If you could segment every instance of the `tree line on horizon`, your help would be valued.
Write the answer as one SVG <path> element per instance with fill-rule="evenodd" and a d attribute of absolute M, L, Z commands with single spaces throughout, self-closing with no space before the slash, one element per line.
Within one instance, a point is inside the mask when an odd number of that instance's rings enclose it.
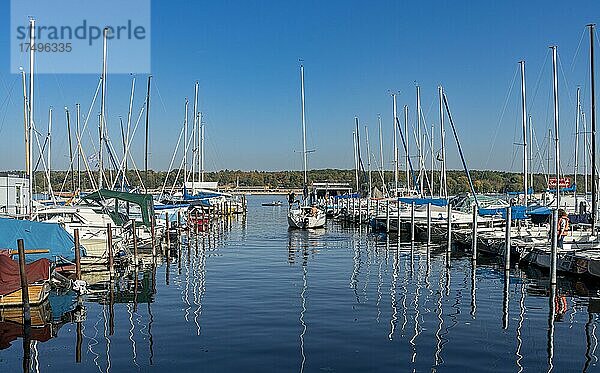
<path fill-rule="evenodd" d="M 220 188 L 233 189 L 237 186 L 242 187 L 261 187 L 267 189 L 286 189 L 301 188 L 303 184 L 303 171 L 255 171 L 225 170 L 213 172 L 205 172 L 205 181 L 217 182 Z M 523 179 L 522 174 L 508 171 L 478 170 L 470 171 L 476 193 L 501 193 L 521 191 L 523 187 Z M 149 170 L 146 176 L 143 171 L 127 171 L 127 179 L 129 183 L 129 188 L 143 190 L 142 184 L 149 190 L 160 190 L 165 184 L 167 192 L 173 185 L 180 186 L 183 180 L 182 171 L 177 175 L 177 170 L 169 172 Z M 356 190 L 355 171 L 344 169 L 321 169 L 308 171 L 309 182 L 326 182 L 347 183 Z M 52 171 L 51 182 L 54 192 L 71 192 L 73 185 L 77 190 L 78 180 L 78 174 L 72 175 L 67 171 Z M 447 174 L 448 193 L 452 195 L 471 191 L 465 171 L 449 170 Z M 98 172 L 81 172 L 81 190 L 94 190 L 97 186 Z M 35 172 L 34 189 L 36 193 L 47 192 L 47 176 L 45 172 Z M 534 174 L 533 189 L 537 192 L 541 192 L 547 189 L 547 174 Z M 381 190 L 383 184 L 381 171 L 372 172 L 372 186 Z M 383 171 L 383 177 L 388 188 L 394 184 L 393 171 Z M 359 177 L 361 189 L 366 190 L 368 181 L 366 173 L 360 172 Z M 439 191 L 439 171 L 435 171 L 434 176 L 434 191 Z M 578 175 L 579 192 L 584 191 L 584 175 Z M 402 170 L 399 174 L 399 185 L 403 186 L 405 182 L 405 174 Z M 105 171 L 105 180 L 111 181 L 110 173 Z M 588 177 L 588 191 L 591 186 L 591 177 Z M 11 173 L 23 175 L 23 171 L 15 171 Z M 570 178 L 573 183 L 573 175 L 563 175 Z M 431 171 L 426 178 L 431 179 Z M 425 182 L 426 191 L 428 191 L 427 182 Z M 105 184 L 104 188 L 112 186 Z M 94 182 L 90 182 L 90 175 Z"/>

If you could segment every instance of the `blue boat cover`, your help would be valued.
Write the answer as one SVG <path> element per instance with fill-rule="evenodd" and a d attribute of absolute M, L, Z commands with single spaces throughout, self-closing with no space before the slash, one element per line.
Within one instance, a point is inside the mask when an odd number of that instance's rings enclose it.
<path fill-rule="evenodd" d="M 54 223 L 46 223 L 23 220 L 0 218 L 0 249 L 18 250 L 17 243 L 17 239 L 24 239 L 24 250 L 44 249 L 49 251 L 49 253 L 39 254 L 27 254 L 27 261 L 33 261 L 42 258 L 46 258 L 52 261 L 62 258 L 72 262 L 75 256 L 74 251 L 74 238 L 58 224 Z M 82 256 L 85 256 L 85 251 L 82 247 Z"/>
<path fill-rule="evenodd" d="M 443 198 L 436 198 L 438 199 L 432 198 L 399 198 L 398 200 L 403 203 L 410 204 L 415 203 L 415 205 L 423 205 L 431 203 L 433 205 L 443 207 L 443 206 L 447 206 L 448 202 L 448 200 Z"/>
<path fill-rule="evenodd" d="M 525 193 L 522 191 L 510 191 L 506 194 L 511 195 L 521 195 Z M 528 188 L 528 195 L 530 195 L 534 194 L 534 192 L 533 188 Z"/>
<path fill-rule="evenodd" d="M 516 205 L 518 206 L 511 206 L 511 220 L 523 220 L 528 218 L 527 209 L 525 206 Z M 480 208 L 478 211 L 480 216 L 489 216 L 500 215 L 504 219 L 506 219 L 506 208 Z"/>

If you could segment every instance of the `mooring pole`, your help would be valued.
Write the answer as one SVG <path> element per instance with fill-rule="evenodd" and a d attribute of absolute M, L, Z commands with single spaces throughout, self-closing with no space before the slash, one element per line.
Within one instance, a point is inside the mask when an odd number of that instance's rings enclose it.
<path fill-rule="evenodd" d="M 505 231 L 505 244 L 504 263 L 504 267 L 505 271 L 510 271 L 510 265 L 511 243 L 511 229 L 512 221 L 511 210 L 510 206 L 506 208 Z"/>
<path fill-rule="evenodd" d="M 428 203 L 427 206 L 427 244 L 428 246 L 431 245 L 431 203 Z"/>
<path fill-rule="evenodd" d="M 112 232 L 112 228 L 110 223 L 108 223 L 107 226 L 107 239 L 108 261 L 108 268 L 111 280 L 115 279 L 114 278 L 114 266 L 113 251 Z"/>
<path fill-rule="evenodd" d="M 478 210 L 477 205 L 473 206 L 473 217 L 472 238 L 472 260 L 476 262 L 477 256 L 477 251 L 478 229 Z"/>
<path fill-rule="evenodd" d="M 170 227 L 169 216 L 168 212 L 165 212 L 166 228 L 166 239 L 167 251 L 170 246 L 170 236 L 169 231 Z"/>
<path fill-rule="evenodd" d="M 74 231 L 74 249 L 75 253 L 76 275 L 76 280 L 81 280 L 82 275 L 81 270 L 81 259 L 80 246 L 80 242 L 79 229 L 75 228 Z"/>
<path fill-rule="evenodd" d="M 18 239 L 17 241 L 19 260 L 19 266 L 21 286 L 22 298 L 23 320 L 24 325 L 27 327 L 31 325 L 31 316 L 29 295 L 28 288 L 28 283 L 26 270 L 25 259 L 24 241 L 22 239 Z"/>
<path fill-rule="evenodd" d="M 558 210 L 554 209 L 552 213 L 552 220 L 550 228 L 550 233 L 552 237 L 551 254 L 551 266 L 550 270 L 551 284 L 556 286 L 557 282 L 557 249 L 558 251 L 557 241 Z"/>
<path fill-rule="evenodd" d="M 389 201 L 386 201 L 386 233 L 389 233 L 390 231 L 390 210 Z M 400 230 L 398 226 L 398 233 L 400 233 Z"/>
<path fill-rule="evenodd" d="M 447 254 L 451 253 L 452 232 L 452 207 L 450 203 L 448 203 L 447 206 Z"/>
<path fill-rule="evenodd" d="M 411 235 L 411 242 L 412 244 L 415 240 L 415 204 L 413 201 L 411 204 L 411 220 L 410 225 L 411 225 L 410 229 Z M 400 226 L 398 226 L 398 234 L 400 234 Z"/>
<path fill-rule="evenodd" d="M 135 265 L 137 268 L 138 262 L 138 249 L 137 240 L 136 223 L 135 219 L 132 219 L 131 221 L 132 223 L 133 239 L 134 255 L 134 259 Z"/>

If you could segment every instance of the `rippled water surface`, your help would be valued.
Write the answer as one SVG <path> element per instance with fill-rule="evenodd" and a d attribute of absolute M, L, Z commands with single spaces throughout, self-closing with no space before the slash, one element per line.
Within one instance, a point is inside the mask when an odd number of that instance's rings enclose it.
<path fill-rule="evenodd" d="M 484 372 L 599 371 L 597 346 L 599 301 L 593 299 L 598 290 L 591 282 L 561 277 L 556 293 L 549 287 L 546 275 L 532 268 L 512 267 L 507 288 L 503 268 L 491 259 L 480 258 L 474 267 L 469 254 L 455 246 L 448 262 L 444 247 L 411 246 L 385 237 L 330 221 L 323 231 L 288 231 L 286 219 L 287 207 L 261 207 L 262 202 L 272 201 L 274 197 L 250 197 L 247 219 L 240 217 L 181 247 L 181 255 L 160 259 L 155 267 L 150 263 L 138 273 L 137 293 L 131 285 L 135 274 L 127 273 L 116 280 L 113 293 L 100 292 L 84 299 L 85 319 L 79 325 L 81 340 L 81 362 L 76 364 L 78 319 L 52 303 L 53 321 L 50 328 L 53 338 L 33 338 L 30 360 L 24 361 L 33 371 L 196 371 L 223 372 L 304 371 L 309 372 L 388 371 Z M 14 340 L 0 327 L 0 339 L 9 340 L 10 345 L 0 343 L 0 372 L 11 372 L 23 370 L 24 344 L 21 338 Z M 73 298 L 54 296 L 54 301 L 69 300 Z"/>

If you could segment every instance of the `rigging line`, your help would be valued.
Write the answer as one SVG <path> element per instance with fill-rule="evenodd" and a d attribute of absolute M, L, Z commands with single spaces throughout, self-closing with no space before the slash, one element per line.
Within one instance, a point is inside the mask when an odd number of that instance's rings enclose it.
<path fill-rule="evenodd" d="M 164 194 L 164 193 L 169 176 L 172 170 L 172 167 L 174 163 L 183 134 L 184 130 L 183 126 L 182 126 L 175 149 L 174 150 L 169 166 L 168 170 L 160 195 L 161 199 Z"/>
<path fill-rule="evenodd" d="M 485 168 L 487 168 L 492 154 L 493 154 L 495 145 L 498 135 L 500 131 L 501 124 L 507 108 L 509 99 L 513 90 L 515 83 L 519 70 L 518 68 L 515 68 L 515 72 L 507 94 L 501 111 L 500 117 L 498 121 L 494 135 L 492 141 L 492 146 L 489 153 L 485 164 Z"/>
<path fill-rule="evenodd" d="M 571 63 L 571 73 L 573 73 L 574 72 L 576 59 L 578 55 L 582 42 L 587 30 L 587 27 L 583 27 L 583 28 L 579 42 L 573 57 L 573 59 Z"/>
<path fill-rule="evenodd" d="M 2 107 L 6 104 L 6 110 L 3 110 L 4 114 L 3 112 L 2 118 L 0 122 L 0 134 L 1 134 L 4 127 L 5 122 L 7 114 L 8 114 L 8 110 L 7 110 L 10 105 L 12 101 L 12 95 L 16 81 L 20 78 L 19 77 L 18 74 L 14 79 L 9 89 L 7 89 L 7 93 L 6 98 L 1 102 L 0 107 Z"/>
<path fill-rule="evenodd" d="M 445 92 L 444 91 L 443 98 L 444 104 L 448 117 L 456 142 L 459 152 L 464 169 L 468 179 L 473 197 L 478 209 L 479 207 L 479 202 L 478 202 L 475 190 L 471 176 L 464 157 L 457 133 L 450 111 L 449 106 Z"/>
<path fill-rule="evenodd" d="M 547 62 L 550 54 L 549 50 L 545 53 L 545 57 L 541 68 L 539 72 L 535 87 L 534 93 L 528 103 L 528 107 L 527 108 L 528 112 L 532 112 L 533 110 L 534 105 L 541 83 L 542 76 Z"/>
<path fill-rule="evenodd" d="M 125 165 L 129 154 L 133 159 L 130 151 L 131 145 L 133 141 L 135 134 L 137 130 L 143 114 L 145 110 L 145 101 L 141 107 L 141 108 L 136 122 L 134 126 L 133 130 L 128 136 L 123 158 L 119 166 L 119 170 L 113 182 L 112 188 L 114 189 L 122 172 L 124 177 L 126 177 L 125 170 Z"/>
<path fill-rule="evenodd" d="M 561 70 L 563 80 L 566 87 L 568 97 L 569 101 L 568 104 L 571 105 L 575 106 L 575 100 L 571 95 L 571 89 L 569 85 L 569 82 L 564 72 L 564 70 L 561 61 L 560 55 L 557 52 L 558 67 L 559 65 L 560 72 Z"/>

